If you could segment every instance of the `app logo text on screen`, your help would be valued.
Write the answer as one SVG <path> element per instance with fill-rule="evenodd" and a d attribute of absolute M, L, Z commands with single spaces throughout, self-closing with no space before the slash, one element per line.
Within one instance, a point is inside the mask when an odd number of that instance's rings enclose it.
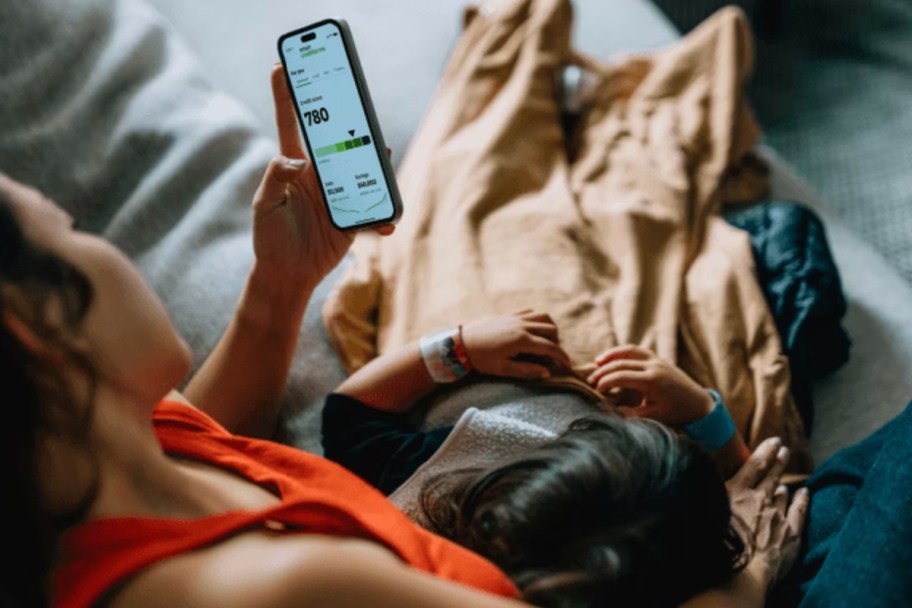
<path fill-rule="evenodd" d="M 343 228 L 391 218 L 393 214 L 393 203 L 362 106 L 355 79 L 349 64 L 339 28 L 334 24 L 328 23 L 303 34 L 292 35 L 283 41 L 282 49 L 294 96 L 328 204 L 336 224 Z"/>

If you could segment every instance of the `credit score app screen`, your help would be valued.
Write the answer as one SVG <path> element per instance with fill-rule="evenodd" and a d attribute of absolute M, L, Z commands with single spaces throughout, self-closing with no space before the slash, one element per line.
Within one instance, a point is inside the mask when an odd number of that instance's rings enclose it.
<path fill-rule="evenodd" d="M 331 22 L 301 34 L 295 34 L 283 40 L 281 46 L 294 97 L 329 208 L 336 224 L 342 228 L 391 218 L 395 209 L 370 131 L 368 122 L 348 59 L 339 27 Z"/>

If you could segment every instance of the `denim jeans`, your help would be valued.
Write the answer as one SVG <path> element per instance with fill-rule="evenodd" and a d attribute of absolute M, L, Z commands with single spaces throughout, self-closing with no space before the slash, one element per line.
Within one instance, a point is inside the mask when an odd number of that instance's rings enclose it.
<path fill-rule="evenodd" d="M 802 608 L 895 607 L 912 606 L 912 402 L 902 413 L 868 438 L 837 453 L 819 467 L 807 482 L 812 495 L 806 526 L 806 537 L 799 561 L 779 591 L 771 596 L 771 606 L 798 606 Z"/>

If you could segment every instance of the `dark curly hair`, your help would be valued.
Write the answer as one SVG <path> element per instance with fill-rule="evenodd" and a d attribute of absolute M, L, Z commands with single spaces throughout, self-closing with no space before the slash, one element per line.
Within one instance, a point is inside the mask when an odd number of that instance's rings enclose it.
<path fill-rule="evenodd" d="M 75 390 L 57 369 L 34 355 L 18 341 L 2 318 L 8 313 L 14 313 L 27 320 L 30 329 L 45 342 L 66 352 L 69 359 L 83 369 L 91 383 L 91 365 L 77 353 L 66 348 L 58 327 L 54 327 L 43 318 L 49 302 L 60 303 L 66 329 L 78 328 L 92 303 L 92 285 L 77 269 L 28 241 L 8 201 L 0 190 L 0 384 L 3 388 L 4 420 L 0 428 L 0 443 L 4 448 L 10 474 L 5 483 L 6 491 L 0 507 L 0 521 L 4 521 L 2 545 L 11 557 L 1 569 L 0 599 L 4 606 L 45 606 L 49 601 L 48 576 L 54 564 L 57 539 L 63 530 L 83 516 L 94 495 L 93 489 L 68 513 L 50 513 L 43 507 L 36 478 L 38 441 L 46 433 L 65 436 L 77 442 L 84 440 L 91 420 L 91 406 L 74 402 Z"/>
<path fill-rule="evenodd" d="M 628 420 L 607 414 L 576 420 L 560 438 L 489 470 L 470 469 L 435 477 L 424 487 L 421 498 L 424 515 L 436 532 L 490 559 L 513 579 L 529 603 L 549 607 L 674 607 L 701 591 L 729 580 L 745 565 L 745 545 L 731 525 L 731 511 L 726 489 L 709 453 L 693 441 L 652 420 Z"/>

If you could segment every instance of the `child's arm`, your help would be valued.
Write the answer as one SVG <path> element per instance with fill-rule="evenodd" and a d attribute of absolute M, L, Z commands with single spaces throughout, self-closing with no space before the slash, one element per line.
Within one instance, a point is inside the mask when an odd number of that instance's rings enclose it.
<path fill-rule="evenodd" d="M 529 356 L 549 359 L 559 366 L 569 367 L 569 357 L 558 344 L 558 330 L 548 314 L 525 311 L 513 315 L 505 315 L 466 324 L 460 328 L 461 341 L 468 359 L 469 369 L 484 374 L 526 379 L 548 377 L 548 369 L 545 365 L 521 359 Z M 382 355 L 360 369 L 342 383 L 336 391 L 377 409 L 389 412 L 405 412 L 437 386 L 422 355 L 418 341 L 391 353 Z"/>
<path fill-rule="evenodd" d="M 723 417 L 727 415 L 724 411 L 715 411 L 717 407 L 724 408 L 718 395 L 702 387 L 676 366 L 658 357 L 647 349 L 635 346 L 620 346 L 608 350 L 596 358 L 598 369 L 589 376 L 588 382 L 600 392 L 604 393 L 620 389 L 634 392 L 639 401 L 635 406 L 618 408 L 623 415 L 651 418 L 675 427 L 681 427 L 692 436 L 694 423 L 707 427 L 719 421 L 708 417 Z M 746 462 L 751 453 L 737 429 L 728 437 L 709 445 L 702 441 L 711 450 L 724 477 L 729 478 Z"/>

